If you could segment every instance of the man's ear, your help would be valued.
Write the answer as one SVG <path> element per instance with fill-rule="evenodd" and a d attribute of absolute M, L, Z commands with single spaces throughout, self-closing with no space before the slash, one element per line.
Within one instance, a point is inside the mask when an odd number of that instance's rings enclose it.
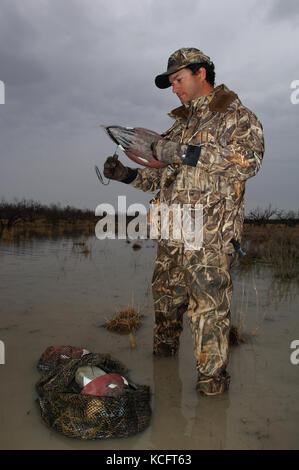
<path fill-rule="evenodd" d="M 200 67 L 200 68 L 197 72 L 197 73 L 200 77 L 201 79 L 206 80 L 206 69 L 204 67 Z"/>

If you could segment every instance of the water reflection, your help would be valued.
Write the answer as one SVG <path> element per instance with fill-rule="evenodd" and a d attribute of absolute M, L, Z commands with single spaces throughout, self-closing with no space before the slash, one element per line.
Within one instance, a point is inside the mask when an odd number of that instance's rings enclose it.
<path fill-rule="evenodd" d="M 150 439 L 151 447 L 155 449 L 200 449 L 209 448 L 220 449 L 225 448 L 227 428 L 227 412 L 230 401 L 228 394 L 210 399 L 204 396 L 200 396 L 195 393 L 195 380 L 192 381 L 192 388 L 180 377 L 179 357 L 169 358 L 154 358 L 153 362 L 154 396 L 153 406 L 154 412 L 150 433 Z M 186 392 L 189 397 L 187 402 L 184 396 L 184 388 L 188 388 Z"/>

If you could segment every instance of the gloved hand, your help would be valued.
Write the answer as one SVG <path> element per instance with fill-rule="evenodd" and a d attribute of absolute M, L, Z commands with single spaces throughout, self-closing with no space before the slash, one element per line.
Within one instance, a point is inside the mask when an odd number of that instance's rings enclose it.
<path fill-rule="evenodd" d="M 109 156 L 104 164 L 104 170 L 103 172 L 105 177 L 113 180 L 120 181 L 126 179 L 129 173 L 129 171 L 128 167 L 126 167 L 118 160 L 117 156 Z"/>
<path fill-rule="evenodd" d="M 166 140 L 159 140 L 153 143 L 151 147 L 153 155 L 156 159 L 160 161 L 168 164 L 175 163 L 182 163 L 184 157 L 183 157 L 187 150 L 188 145 L 185 145 L 165 139 Z"/>
<path fill-rule="evenodd" d="M 192 145 L 182 144 L 168 140 L 164 139 L 153 143 L 151 147 L 153 154 L 156 159 L 160 161 L 168 164 L 179 163 L 186 165 L 196 167 L 200 154 L 201 147 Z"/>

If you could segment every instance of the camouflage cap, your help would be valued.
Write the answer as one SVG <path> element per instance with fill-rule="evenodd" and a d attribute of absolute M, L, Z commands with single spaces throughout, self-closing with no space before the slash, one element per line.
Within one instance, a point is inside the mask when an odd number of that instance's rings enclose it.
<path fill-rule="evenodd" d="M 162 89 L 167 88 L 171 86 L 168 76 L 172 74 L 181 69 L 182 69 L 191 64 L 206 62 L 210 64 L 211 62 L 210 58 L 201 51 L 195 48 L 181 48 L 173 53 L 169 58 L 168 62 L 167 71 L 155 77 L 155 83 L 157 87 Z"/>

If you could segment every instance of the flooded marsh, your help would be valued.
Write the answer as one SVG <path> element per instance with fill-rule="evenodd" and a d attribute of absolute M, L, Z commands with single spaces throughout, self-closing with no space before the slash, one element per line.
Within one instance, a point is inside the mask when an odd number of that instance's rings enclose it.
<path fill-rule="evenodd" d="M 298 400 L 299 366 L 291 363 L 291 342 L 299 337 L 297 277 L 288 280 L 275 274 L 275 268 L 269 263 L 261 263 L 257 256 L 252 264 L 233 269 L 234 292 L 231 311 L 232 321 L 244 339 L 231 348 L 229 368 L 231 385 L 228 393 L 218 397 L 198 397 L 195 391 L 196 373 L 188 322 L 185 317 L 179 355 L 173 358 L 155 358 L 152 354 L 153 307 L 151 283 L 156 246 L 152 240 L 138 240 L 139 250 L 125 240 L 98 240 L 93 236 L 81 235 L 77 237 L 58 236 L 38 238 L 34 237 L 7 242 L 2 241 L 0 253 L 1 271 L 0 340 L 5 344 L 5 364 L 0 365 L 1 385 L 0 414 L 1 418 L 0 449 L 237 449 L 298 449 L 299 404 Z M 50 345 L 71 345 L 85 348 L 92 352 L 107 353 L 120 360 L 129 368 L 131 379 L 137 383 L 150 385 L 152 393 L 152 417 L 150 426 L 143 432 L 130 438 L 99 441 L 84 441 L 67 438 L 48 428 L 42 420 L 36 400 L 35 384 L 40 377 L 36 367 L 38 359 L 44 350 Z M 102 326 L 106 321 L 130 306 L 141 315 L 141 325 L 133 334 L 110 331 Z"/>

